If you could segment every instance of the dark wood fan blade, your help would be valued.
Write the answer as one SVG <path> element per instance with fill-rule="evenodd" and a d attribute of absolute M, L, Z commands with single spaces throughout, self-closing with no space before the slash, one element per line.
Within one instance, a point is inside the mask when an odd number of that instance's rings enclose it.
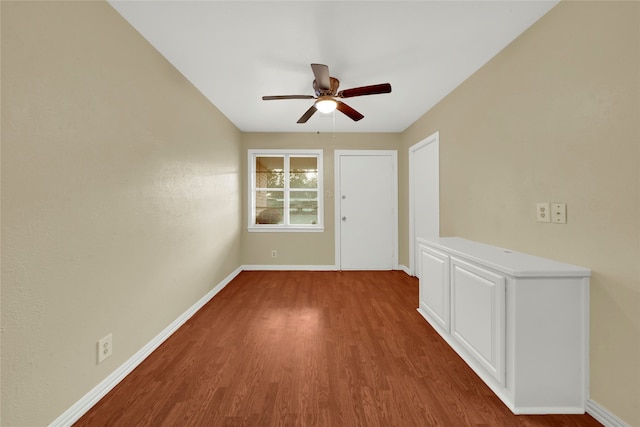
<path fill-rule="evenodd" d="M 274 100 L 293 99 L 314 99 L 315 97 L 311 95 L 281 95 L 279 96 L 264 96 L 263 95 L 262 100 Z"/>
<path fill-rule="evenodd" d="M 375 85 L 365 86 L 343 90 L 338 93 L 337 96 L 342 98 L 346 98 L 360 96 L 377 94 L 390 93 L 391 91 L 391 85 L 388 83 L 384 83 Z"/>
<path fill-rule="evenodd" d="M 297 122 L 297 123 L 301 124 L 306 123 L 309 119 L 317 110 L 314 103 L 304 114 L 303 114 Z"/>
<path fill-rule="evenodd" d="M 343 113 L 353 120 L 357 121 L 361 120 L 364 116 L 360 113 L 351 107 L 344 103 L 340 101 L 337 101 L 337 110 L 341 111 Z"/>
<path fill-rule="evenodd" d="M 319 88 L 323 90 L 331 90 L 331 85 L 330 76 L 328 66 L 323 64 L 311 64 L 312 69 L 317 83 Z"/>

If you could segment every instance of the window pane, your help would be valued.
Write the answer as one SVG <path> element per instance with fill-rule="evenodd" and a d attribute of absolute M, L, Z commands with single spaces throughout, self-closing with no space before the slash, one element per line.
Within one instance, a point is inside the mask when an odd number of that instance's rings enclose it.
<path fill-rule="evenodd" d="M 318 201 L 317 199 L 318 195 L 316 191 L 291 191 L 290 195 L 290 223 L 299 225 L 302 224 L 317 224 L 318 220 Z"/>
<path fill-rule="evenodd" d="M 256 188 L 284 188 L 284 157 L 256 157 Z"/>
<path fill-rule="evenodd" d="M 292 157 L 290 159 L 290 188 L 317 188 L 318 184 L 318 178 L 317 157 Z"/>
<path fill-rule="evenodd" d="M 284 200 L 284 191 L 256 191 L 256 224 L 283 224 Z"/>

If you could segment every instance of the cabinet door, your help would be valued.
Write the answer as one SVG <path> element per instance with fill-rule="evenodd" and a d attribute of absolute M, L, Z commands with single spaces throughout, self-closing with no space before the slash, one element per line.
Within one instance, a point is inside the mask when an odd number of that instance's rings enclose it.
<path fill-rule="evenodd" d="M 419 301 L 420 308 L 427 317 L 435 327 L 439 327 L 448 333 L 450 320 L 449 256 L 445 254 L 421 244 L 420 243 L 419 248 L 420 274 Z"/>
<path fill-rule="evenodd" d="M 467 362 L 473 367 L 481 367 L 504 385 L 505 373 L 505 277 L 499 275 L 451 256 L 451 333 L 453 338 L 475 359 Z"/>

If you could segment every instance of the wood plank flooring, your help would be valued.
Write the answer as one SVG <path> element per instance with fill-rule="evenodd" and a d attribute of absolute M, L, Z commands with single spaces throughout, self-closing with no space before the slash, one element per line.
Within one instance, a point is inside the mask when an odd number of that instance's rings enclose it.
<path fill-rule="evenodd" d="M 75 424 L 82 426 L 447 426 L 601 426 L 588 415 L 515 416 L 506 407 L 440 337 L 417 312 L 419 282 L 401 271 L 384 272 L 243 272 Z"/>

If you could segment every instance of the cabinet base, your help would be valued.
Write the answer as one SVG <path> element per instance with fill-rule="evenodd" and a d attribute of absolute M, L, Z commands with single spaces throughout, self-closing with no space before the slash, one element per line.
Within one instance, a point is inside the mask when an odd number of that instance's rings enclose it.
<path fill-rule="evenodd" d="M 419 307 L 417 311 L 452 349 L 467 363 L 478 376 L 493 392 L 505 405 L 510 411 L 516 415 L 541 415 L 564 414 L 582 414 L 586 413 L 586 407 L 537 407 L 515 406 L 508 390 L 501 386 L 496 384 L 474 365 L 468 356 L 461 350 L 457 346 L 446 332 L 444 332 L 438 324 L 430 318 L 429 314 L 423 309 Z"/>

